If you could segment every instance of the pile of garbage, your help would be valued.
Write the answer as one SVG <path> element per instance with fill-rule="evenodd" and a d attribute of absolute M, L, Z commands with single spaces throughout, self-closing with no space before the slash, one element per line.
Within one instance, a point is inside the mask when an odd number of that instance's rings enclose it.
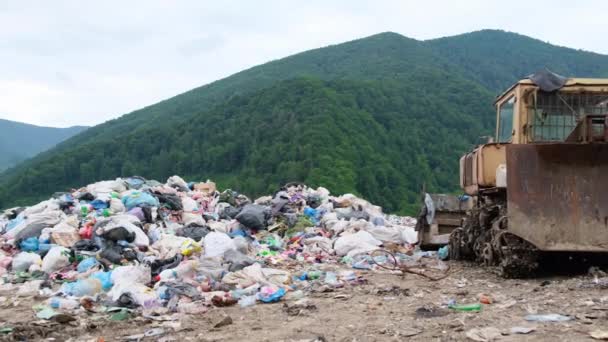
<path fill-rule="evenodd" d="M 381 208 L 351 194 L 332 196 L 326 188 L 312 189 L 302 184 L 287 184 L 273 195 L 251 200 L 246 196 L 230 189 L 220 192 L 212 181 L 189 183 L 174 175 L 164 184 L 139 177 L 134 177 L 98 182 L 67 193 L 56 193 L 49 199 L 33 206 L 8 209 L 0 217 L 0 274 L 5 285 L 18 284 L 18 294 L 48 297 L 46 305 L 38 307 L 38 317 L 61 317 L 56 309 L 85 310 L 105 310 L 118 320 L 136 310 L 164 310 L 172 312 L 201 313 L 213 306 L 239 305 L 243 307 L 279 301 L 285 296 L 303 297 L 305 292 L 321 287 L 339 287 L 355 285 L 363 281 L 358 269 L 372 269 L 376 267 L 369 253 L 387 246 L 407 254 L 417 240 L 413 218 L 384 215 Z M 347 269 L 333 272 L 322 265 L 342 265 Z"/>

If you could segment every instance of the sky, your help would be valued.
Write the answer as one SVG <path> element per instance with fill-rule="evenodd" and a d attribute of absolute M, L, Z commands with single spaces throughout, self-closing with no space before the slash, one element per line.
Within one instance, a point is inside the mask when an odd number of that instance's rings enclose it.
<path fill-rule="evenodd" d="M 396 0 L 361 1 L 357 0 L 257 1 L 204 0 L 56 1 L 0 0 L 0 118 L 47 126 L 95 125 L 230 75 L 241 70 L 302 51 L 339 43 L 387 31 L 422 40 L 454 35 L 482 29 L 501 29 L 531 36 L 553 44 L 608 54 L 608 27 L 605 23 L 608 1 L 580 0 L 560 3 L 546 0 L 527 1 L 462 0 L 426 1 Z"/>

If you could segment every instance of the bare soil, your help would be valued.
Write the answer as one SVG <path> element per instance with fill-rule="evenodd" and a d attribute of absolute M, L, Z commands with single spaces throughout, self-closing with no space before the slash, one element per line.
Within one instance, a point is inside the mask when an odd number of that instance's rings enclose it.
<path fill-rule="evenodd" d="M 5 292 L 0 299 L 0 327 L 11 327 L 14 331 L 0 336 L 1 340 L 108 341 L 135 340 L 146 341 L 401 341 L 460 341 L 471 340 L 467 335 L 474 328 L 496 328 L 502 335 L 491 337 L 501 341 L 579 341 L 592 340 L 589 332 L 608 329 L 608 291 L 590 275 L 566 276 L 545 276 L 533 279 L 503 279 L 494 274 L 491 269 L 461 262 L 450 262 L 451 270 L 447 278 L 437 281 L 431 281 L 413 274 L 400 275 L 367 271 L 362 272 L 368 284 L 347 286 L 328 292 L 308 292 L 303 303 L 290 298 L 273 304 L 258 304 L 250 308 L 230 307 L 211 307 L 206 313 L 162 315 L 153 319 L 135 315 L 126 321 L 110 321 L 108 313 L 77 312 L 74 322 L 60 323 L 36 319 L 32 306 L 38 303 L 43 303 L 43 299 L 19 298 Z M 492 300 L 492 304 L 484 304 L 480 312 L 457 312 L 447 308 L 446 303 L 452 299 L 459 303 L 478 303 L 480 294 L 485 294 Z M 530 313 L 555 313 L 571 316 L 573 320 L 564 322 L 528 322 L 523 318 Z M 535 330 L 527 334 L 510 334 L 512 327 L 531 327 Z M 214 327 L 220 321 L 227 325 Z M 434 314 L 445 315 L 437 317 L 426 317 Z"/>

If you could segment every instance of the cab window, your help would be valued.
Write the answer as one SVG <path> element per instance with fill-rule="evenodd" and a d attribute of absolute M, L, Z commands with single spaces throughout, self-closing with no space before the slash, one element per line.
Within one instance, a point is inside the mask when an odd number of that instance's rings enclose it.
<path fill-rule="evenodd" d="M 511 97 L 508 101 L 504 102 L 500 107 L 499 111 L 498 134 L 498 142 L 504 143 L 511 142 L 513 129 L 513 121 L 514 109 L 515 97 Z"/>

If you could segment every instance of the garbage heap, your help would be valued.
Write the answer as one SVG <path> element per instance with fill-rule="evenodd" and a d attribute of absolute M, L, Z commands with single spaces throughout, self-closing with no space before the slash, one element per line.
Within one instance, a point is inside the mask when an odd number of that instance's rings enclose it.
<path fill-rule="evenodd" d="M 315 280 L 332 287 L 356 285 L 362 279 L 356 269 L 372 269 L 369 253 L 388 244 L 406 249 L 417 240 L 413 218 L 384 215 L 380 207 L 350 194 L 335 197 L 325 188 L 312 189 L 302 184 L 287 184 L 274 194 L 251 201 L 248 197 L 230 189 L 219 192 L 213 182 L 189 183 L 174 175 L 164 184 L 139 177 L 134 177 L 98 182 L 68 193 L 55 193 L 52 198 L 32 206 L 8 209 L 0 217 L 1 244 L 0 273 L 6 285 L 16 284 L 18 294 L 48 297 L 46 305 L 39 306 L 39 317 L 52 317 L 58 314 L 55 309 L 81 309 L 104 308 L 115 316 L 136 310 L 169 310 L 173 312 L 200 313 L 211 307 L 239 304 L 243 307 L 277 301 L 286 296 L 302 297 Z M 347 269 L 337 272 L 325 271 L 321 266 L 336 263 Z"/>

